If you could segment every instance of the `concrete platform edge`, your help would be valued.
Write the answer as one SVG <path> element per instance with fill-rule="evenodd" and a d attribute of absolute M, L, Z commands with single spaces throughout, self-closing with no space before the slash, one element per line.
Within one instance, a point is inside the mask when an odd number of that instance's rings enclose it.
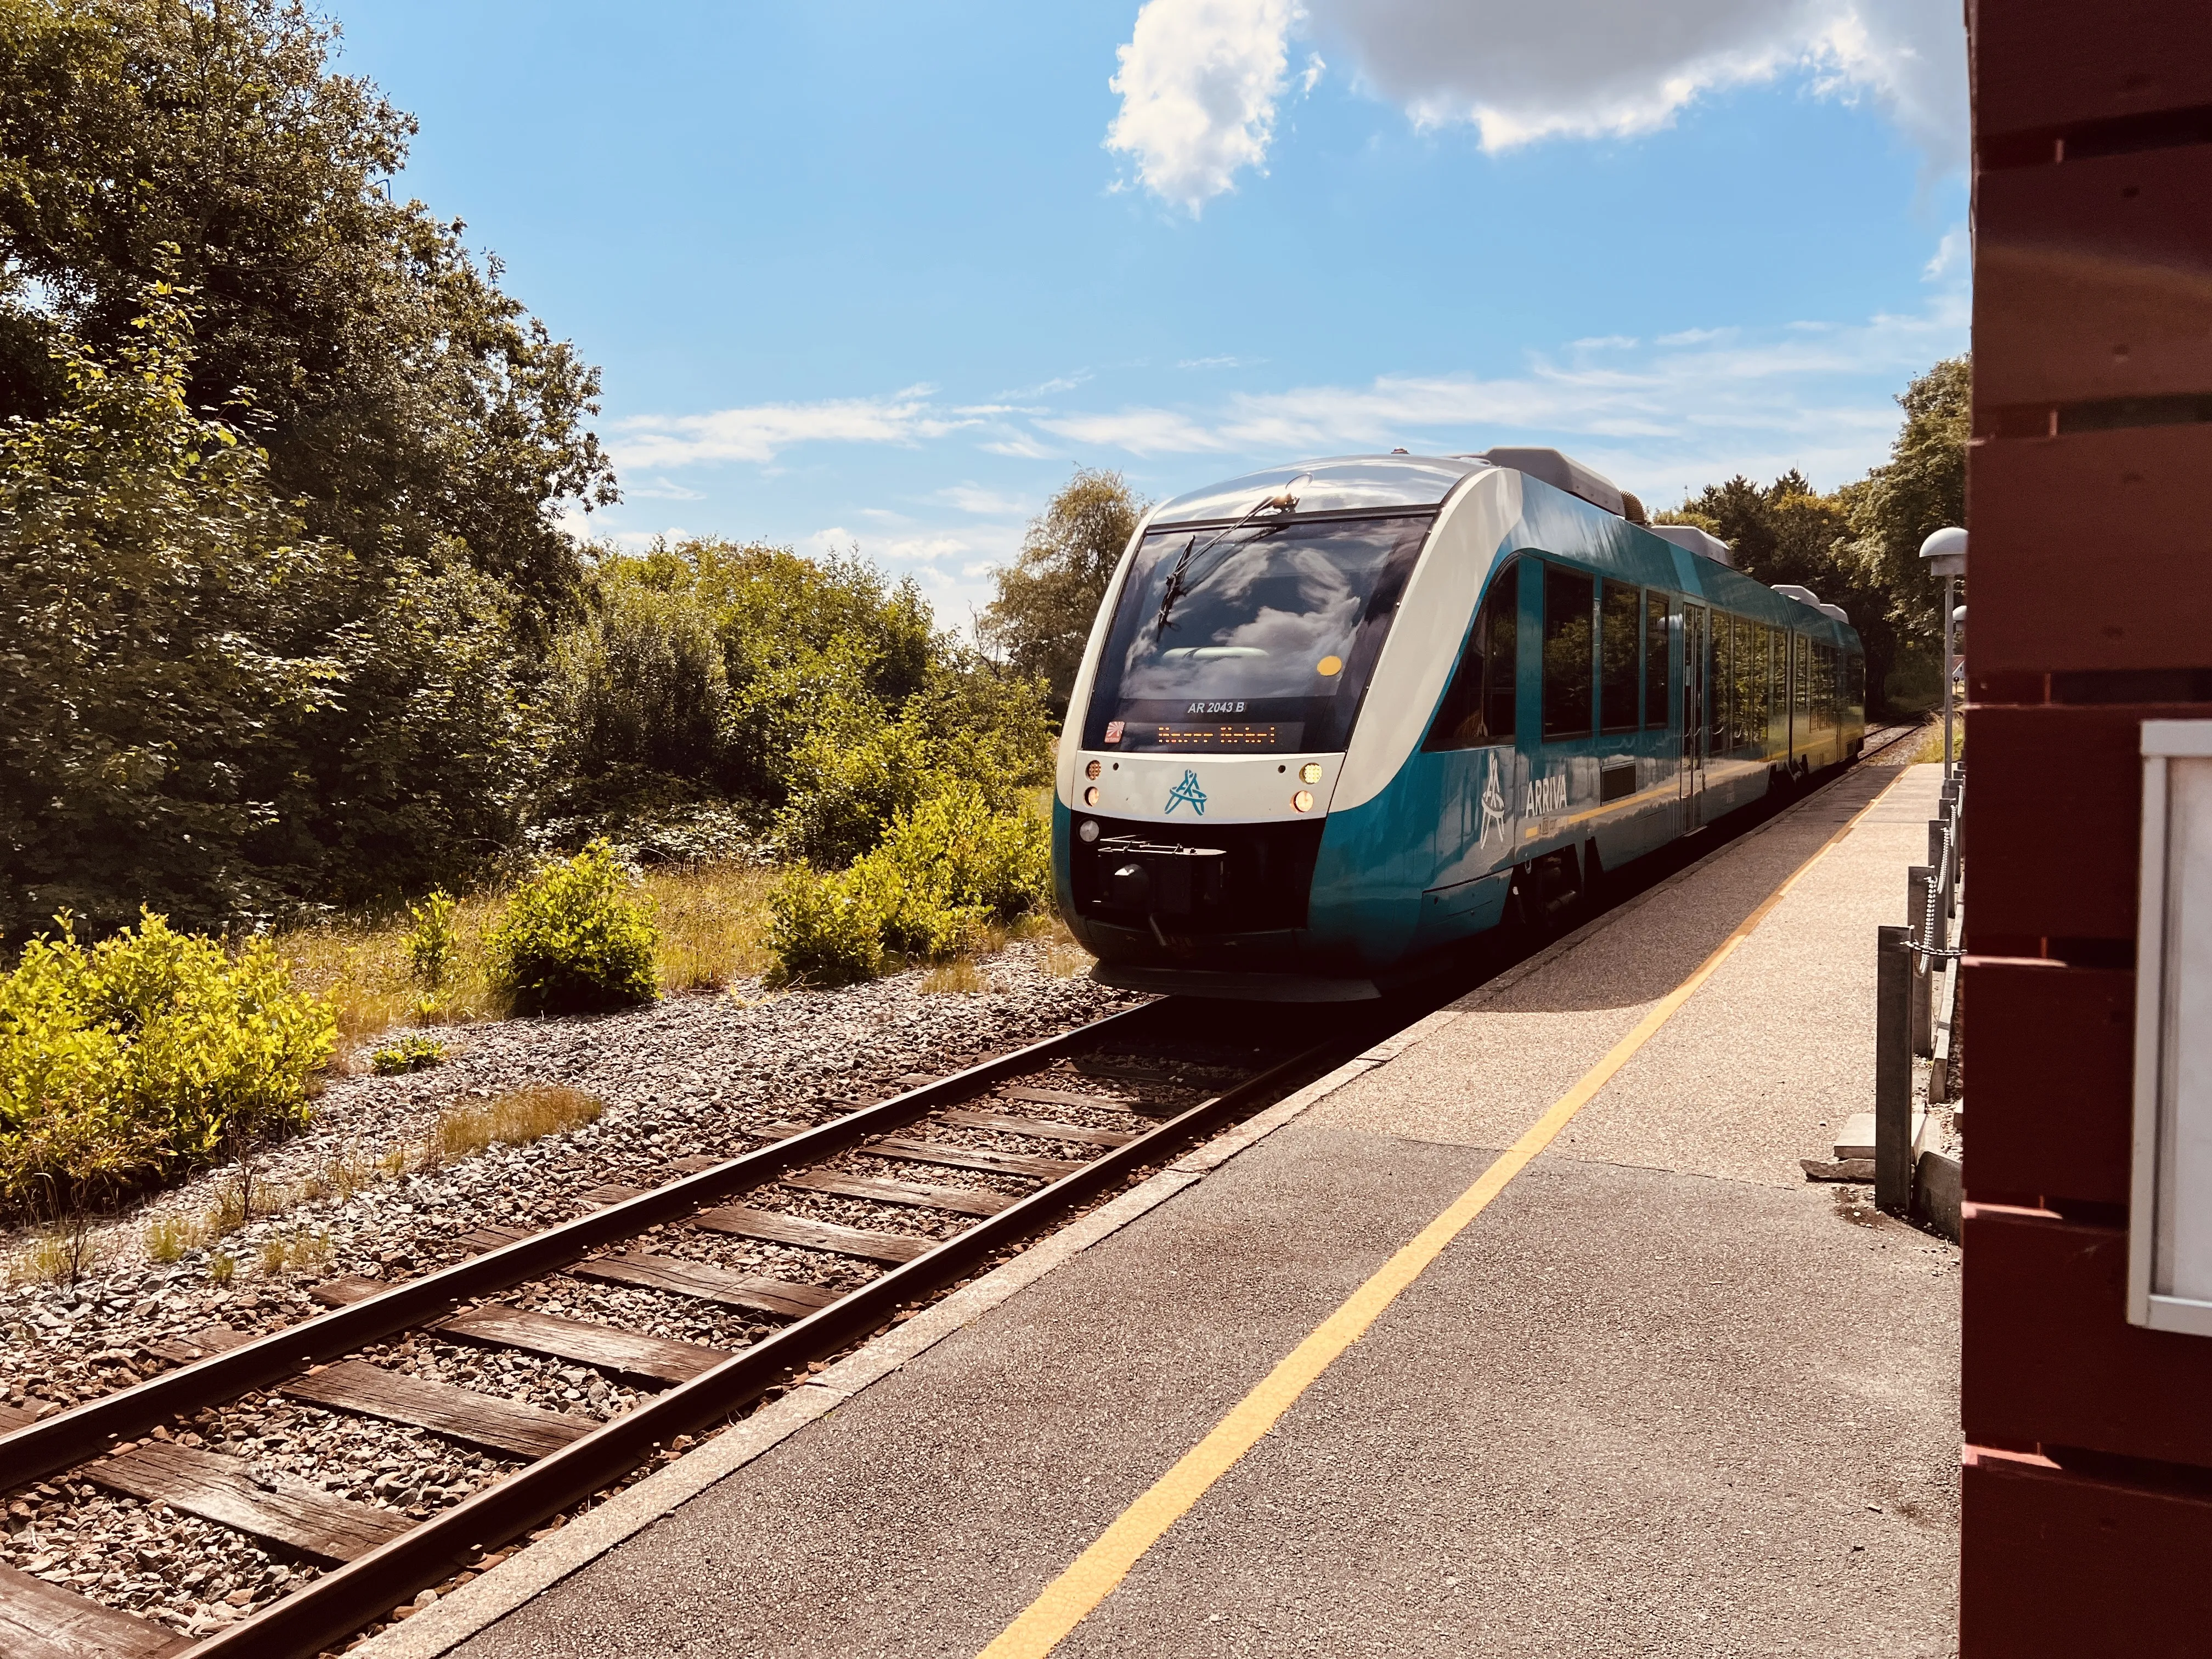
<path fill-rule="evenodd" d="M 535 1541 L 480 1577 L 348 1651 L 367 1659 L 438 1659 L 678 1508 L 1098 1243 L 1204 1178 L 1357 1078 L 1381 1066 L 1637 910 L 1700 868 L 1712 854 L 1745 845 L 1826 793 L 1825 787 L 1804 797 L 1486 981 L 1457 1003 L 1431 1013 L 1250 1119 L 1209 1139 L 1152 1177 L 908 1320 L 883 1332 L 814 1378 L 544 1539 Z"/>

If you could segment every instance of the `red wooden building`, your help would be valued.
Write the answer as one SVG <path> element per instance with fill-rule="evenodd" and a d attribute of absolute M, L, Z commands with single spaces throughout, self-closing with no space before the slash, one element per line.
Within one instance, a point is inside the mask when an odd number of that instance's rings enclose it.
<path fill-rule="evenodd" d="M 1974 434 L 1969 465 L 1972 628 L 1967 647 L 1972 885 L 1965 985 L 1971 1084 L 1965 1234 L 1963 1654 L 1983 1656 L 2212 1654 L 2212 1337 L 2148 1329 L 2126 1321 L 2142 721 L 2212 716 L 2212 0 L 1968 0 L 1975 131 Z"/>

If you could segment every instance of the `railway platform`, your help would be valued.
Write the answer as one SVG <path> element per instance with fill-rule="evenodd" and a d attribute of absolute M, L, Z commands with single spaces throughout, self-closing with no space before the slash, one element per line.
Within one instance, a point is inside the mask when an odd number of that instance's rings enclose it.
<path fill-rule="evenodd" d="M 1449 1654 L 1937 1655 L 1954 1650 L 1957 1568 L 1959 1252 L 1800 1170 L 1873 1096 L 1875 926 L 1896 920 L 1938 791 L 1937 768 L 1864 765 L 915 1316 L 691 1454 L 355 1650 L 367 1659 L 578 1656 Z"/>

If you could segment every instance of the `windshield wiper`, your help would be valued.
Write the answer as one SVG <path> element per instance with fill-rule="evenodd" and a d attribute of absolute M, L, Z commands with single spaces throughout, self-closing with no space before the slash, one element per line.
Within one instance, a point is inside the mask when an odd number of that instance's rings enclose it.
<path fill-rule="evenodd" d="M 1194 532 L 1171 571 L 1164 588 L 1155 625 L 1156 635 L 1167 627 L 1174 602 L 1195 584 L 1186 578 L 1198 553 L 1210 550 L 1224 538 L 1243 528 L 1261 511 L 1271 509 L 1285 514 L 1297 507 L 1297 496 L 1293 493 L 1298 486 L 1310 481 L 1310 475 L 1302 474 L 1275 495 L 1261 498 L 1233 523 L 1214 532 L 1201 547 Z M 1262 528 L 1267 532 L 1280 527 L 1280 521 Z"/>

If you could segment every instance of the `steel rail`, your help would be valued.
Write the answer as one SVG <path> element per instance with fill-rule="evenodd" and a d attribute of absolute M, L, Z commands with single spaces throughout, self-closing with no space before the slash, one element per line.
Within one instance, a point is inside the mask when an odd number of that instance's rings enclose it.
<path fill-rule="evenodd" d="M 1164 1004 L 1153 1003 L 1127 1010 L 957 1073 L 605 1207 L 0 1436 L 0 1464 L 10 1486 L 27 1485 L 104 1454 L 118 1440 L 140 1437 L 169 1418 L 236 1397 L 398 1332 L 432 1322 L 460 1304 L 546 1276 L 601 1247 L 687 1215 L 700 1206 L 768 1183 L 794 1164 L 821 1161 L 875 1133 L 901 1126 L 954 1099 L 1113 1034 L 1151 1024 Z"/>
<path fill-rule="evenodd" d="M 308 1583 L 253 1618 L 199 1642 L 192 1651 L 216 1659 L 228 1656 L 313 1656 L 343 1641 L 431 1583 L 620 1480 L 671 1440 L 720 1420 L 819 1358 L 889 1323 L 902 1307 L 973 1270 L 979 1261 L 1047 1227 L 1064 1212 L 1240 1115 L 1337 1051 L 1355 1052 L 1370 1036 L 1336 1037 L 1284 1060 L 1215 1096 L 745 1350 L 696 1378 L 661 1393 L 586 1436 L 440 1513 L 387 1543 Z"/>

